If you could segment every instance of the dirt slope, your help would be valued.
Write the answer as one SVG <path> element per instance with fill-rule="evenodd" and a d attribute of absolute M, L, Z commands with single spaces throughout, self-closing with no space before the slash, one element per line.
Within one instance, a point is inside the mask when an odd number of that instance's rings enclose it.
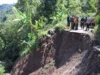
<path fill-rule="evenodd" d="M 12 75 L 97 75 L 97 71 L 99 71 L 99 67 L 98 69 L 96 64 L 97 63 L 100 61 L 98 61 L 97 60 L 99 51 L 93 51 L 93 46 L 92 41 L 90 37 L 87 33 L 82 33 L 72 32 L 64 31 L 60 32 L 57 28 L 55 32 L 56 33 L 51 32 L 50 31 L 48 36 L 44 36 L 42 40 L 41 38 L 40 48 L 37 49 L 34 53 L 30 53 L 30 54 L 23 57 L 19 59 L 18 59 L 11 72 Z M 95 62 L 94 61 L 97 61 L 95 64 Z"/>

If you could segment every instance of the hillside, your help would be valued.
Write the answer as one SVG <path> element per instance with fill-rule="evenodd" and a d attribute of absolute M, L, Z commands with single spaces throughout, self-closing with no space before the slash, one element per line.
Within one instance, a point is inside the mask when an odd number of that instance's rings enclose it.
<path fill-rule="evenodd" d="M 0 22 L 5 22 L 7 19 L 7 15 L 9 14 L 13 14 L 13 13 L 12 9 L 13 5 L 3 4 L 4 5 L 0 5 Z"/>
<path fill-rule="evenodd" d="M 54 34 L 48 34 L 49 36 L 51 35 L 51 37 L 46 36 L 43 38 L 41 40 L 40 48 L 37 49 L 34 53 L 32 52 L 29 54 L 24 56 L 17 60 L 17 63 L 16 61 L 15 65 L 12 70 L 11 75 L 98 75 L 98 74 L 100 71 L 100 65 L 99 67 L 100 60 L 98 54 L 99 56 L 100 51 L 97 50 L 99 49 L 94 49 L 93 46 L 93 39 L 91 39 L 92 35 L 91 37 L 88 33 L 81 32 L 81 33 L 65 31 L 59 32 L 57 29 Z"/>
<path fill-rule="evenodd" d="M 3 10 L 7 11 L 11 10 L 13 5 L 11 4 L 2 4 L 4 5 L 0 5 L 0 12 L 5 11 Z"/>

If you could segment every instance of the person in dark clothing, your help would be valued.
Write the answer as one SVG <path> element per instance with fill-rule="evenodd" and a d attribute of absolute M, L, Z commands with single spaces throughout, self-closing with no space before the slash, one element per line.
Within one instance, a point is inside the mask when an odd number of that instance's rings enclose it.
<path fill-rule="evenodd" d="M 87 18 L 88 17 L 84 18 L 84 27 L 88 26 L 87 25 L 86 21 L 87 23 Z"/>
<path fill-rule="evenodd" d="M 75 16 L 73 14 L 71 22 L 72 24 L 71 29 L 73 30 L 75 26 Z"/>
<path fill-rule="evenodd" d="M 75 30 L 78 30 L 78 23 L 79 21 L 77 15 L 76 18 L 76 26 Z"/>
<path fill-rule="evenodd" d="M 71 23 L 71 29 L 73 29 L 74 24 L 74 20 L 73 16 L 70 17 Z"/>
<path fill-rule="evenodd" d="M 67 19 L 67 29 L 69 29 L 71 21 L 70 20 L 70 16 L 68 16 Z"/>
<path fill-rule="evenodd" d="M 85 18 L 84 19 L 82 16 L 81 21 L 80 25 L 81 23 L 81 29 L 84 29 L 85 22 Z"/>

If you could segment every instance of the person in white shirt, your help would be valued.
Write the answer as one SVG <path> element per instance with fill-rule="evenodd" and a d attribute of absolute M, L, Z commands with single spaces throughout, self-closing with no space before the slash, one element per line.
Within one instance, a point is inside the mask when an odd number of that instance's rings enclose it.
<path fill-rule="evenodd" d="M 89 27 L 91 23 L 91 17 L 88 15 L 86 23 L 87 25 L 86 26 L 86 30 L 89 30 Z"/>

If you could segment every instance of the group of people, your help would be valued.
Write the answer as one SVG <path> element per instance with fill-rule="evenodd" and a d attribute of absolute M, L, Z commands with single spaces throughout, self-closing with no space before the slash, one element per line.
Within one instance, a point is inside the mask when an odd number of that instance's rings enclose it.
<path fill-rule="evenodd" d="M 68 16 L 67 19 L 67 29 L 78 30 L 79 24 L 80 24 L 81 29 L 87 28 L 84 30 L 89 30 L 90 27 L 94 28 L 93 27 L 95 26 L 95 22 L 93 18 L 91 18 L 88 14 L 88 16 L 84 18 L 83 16 L 79 22 L 79 17 L 78 17 L 74 15 L 72 16 Z"/>

